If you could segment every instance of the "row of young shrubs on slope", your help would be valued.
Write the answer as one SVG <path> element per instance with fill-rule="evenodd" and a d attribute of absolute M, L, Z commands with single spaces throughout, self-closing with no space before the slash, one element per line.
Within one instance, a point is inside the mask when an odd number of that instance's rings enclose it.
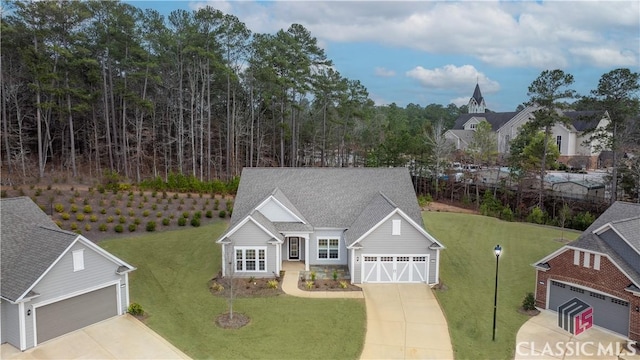
<path fill-rule="evenodd" d="M 225 195 L 229 194 L 233 195 L 237 193 L 240 181 L 240 177 L 235 177 L 228 181 L 224 181 L 217 179 L 210 181 L 202 181 L 194 176 L 182 174 L 169 173 L 166 180 L 158 177 L 141 181 L 136 187 L 141 190 L 169 191 L 185 193 L 193 193 L 218 194 Z M 118 173 L 110 172 L 105 175 L 103 181 L 104 185 L 101 185 L 107 190 L 115 191 L 122 190 L 128 190 L 131 185 L 123 182 Z"/>
<path fill-rule="evenodd" d="M 487 190 L 484 194 L 479 210 L 482 215 L 495 217 L 507 221 L 513 221 L 518 214 L 528 222 L 538 224 L 543 224 L 553 226 L 558 226 L 582 231 L 589 227 L 595 220 L 595 216 L 588 212 L 578 212 L 573 214 L 570 208 L 565 204 L 556 217 L 552 217 L 538 206 L 533 207 L 528 213 L 515 214 L 509 206 L 505 206 Z"/>

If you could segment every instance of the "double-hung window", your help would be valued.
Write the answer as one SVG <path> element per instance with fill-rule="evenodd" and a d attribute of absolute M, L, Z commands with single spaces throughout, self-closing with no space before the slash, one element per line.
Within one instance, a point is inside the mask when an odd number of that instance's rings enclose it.
<path fill-rule="evenodd" d="M 266 247 L 235 247 L 235 256 L 236 272 L 266 272 Z"/>
<path fill-rule="evenodd" d="M 339 259 L 339 239 L 335 238 L 319 238 L 318 241 L 318 259 L 335 259 L 335 260 Z"/>

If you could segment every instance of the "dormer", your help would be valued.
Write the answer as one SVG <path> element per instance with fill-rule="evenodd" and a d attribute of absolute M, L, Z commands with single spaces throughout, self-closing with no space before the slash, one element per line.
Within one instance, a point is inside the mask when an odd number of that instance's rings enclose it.
<path fill-rule="evenodd" d="M 482 121 L 486 121 L 486 119 L 482 117 L 473 117 L 468 120 L 468 121 L 464 123 L 463 128 L 465 130 L 470 130 L 474 131 L 477 129 L 477 125 Z"/>

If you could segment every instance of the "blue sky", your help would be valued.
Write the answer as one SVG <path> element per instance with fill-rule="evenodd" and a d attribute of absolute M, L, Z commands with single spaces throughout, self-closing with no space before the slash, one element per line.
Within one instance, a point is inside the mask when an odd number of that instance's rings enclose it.
<path fill-rule="evenodd" d="M 636 72 L 640 71 L 640 1 L 630 1 L 249 1 L 159 1 L 127 1 L 140 8 L 154 8 L 166 16 L 174 9 L 192 10 L 208 5 L 227 13 L 234 14 L 255 33 L 274 33 L 295 23 L 304 25 L 317 40 L 342 76 L 361 81 L 378 105 L 394 103 L 403 106 L 412 103 L 424 106 L 432 103 L 461 105 L 467 103 L 478 80 L 489 109 L 496 111 L 512 111 L 520 104 L 528 100 L 527 87 L 544 69 L 562 69 L 575 77 L 574 89 L 583 95 L 595 88 L 602 74 L 620 67 L 626 67 Z"/>

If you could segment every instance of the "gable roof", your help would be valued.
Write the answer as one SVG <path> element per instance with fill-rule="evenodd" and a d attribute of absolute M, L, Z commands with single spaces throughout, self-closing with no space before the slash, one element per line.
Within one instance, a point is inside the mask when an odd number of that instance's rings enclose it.
<path fill-rule="evenodd" d="M 309 226 L 275 223 L 275 228 L 308 231 L 313 227 L 349 229 L 374 197 L 382 193 L 402 210 L 414 221 L 423 226 L 422 218 L 408 169 L 404 168 L 245 168 L 242 173 L 229 229 L 221 238 L 228 236 L 229 232 L 253 212 L 255 208 L 277 189 L 281 192 L 301 216 L 308 222 Z"/>
<path fill-rule="evenodd" d="M 606 226 L 610 227 L 620 234 L 622 234 L 630 245 L 640 251 L 640 204 L 616 201 L 581 234 L 578 238 L 556 252 L 549 255 L 539 262 L 542 263 L 547 261 L 562 252 L 563 249 L 572 248 L 584 250 L 604 254 L 610 258 L 636 285 L 640 285 L 640 274 L 633 265 L 626 262 L 616 251 L 599 236 L 596 231 Z"/>
<path fill-rule="evenodd" d="M 562 113 L 570 119 L 570 123 L 576 130 L 580 132 L 594 129 L 598 124 L 605 114 L 605 111 L 566 111 Z"/>
<path fill-rule="evenodd" d="M 497 131 L 499 129 L 510 120 L 518 114 L 518 112 L 489 112 L 491 113 L 473 114 L 461 114 L 456 120 L 452 129 L 457 130 L 464 130 L 464 124 L 472 118 L 475 117 L 481 120 L 485 120 L 490 123 L 493 131 Z"/>
<path fill-rule="evenodd" d="M 349 229 L 345 234 L 345 242 L 347 246 L 352 244 L 373 227 L 394 211 L 397 207 L 383 194 L 378 192 L 370 201 L 361 213 L 354 221 Z"/>
<path fill-rule="evenodd" d="M 20 197 L 0 199 L 1 258 L 0 271 L 0 296 L 11 301 L 17 301 L 26 296 L 28 292 L 56 261 L 79 239 L 89 244 L 90 242 L 81 236 L 75 233 L 59 229 L 55 223 L 28 197 Z M 117 262 L 118 265 L 127 267 L 131 270 L 136 269 L 91 243 L 97 251 Z"/>

